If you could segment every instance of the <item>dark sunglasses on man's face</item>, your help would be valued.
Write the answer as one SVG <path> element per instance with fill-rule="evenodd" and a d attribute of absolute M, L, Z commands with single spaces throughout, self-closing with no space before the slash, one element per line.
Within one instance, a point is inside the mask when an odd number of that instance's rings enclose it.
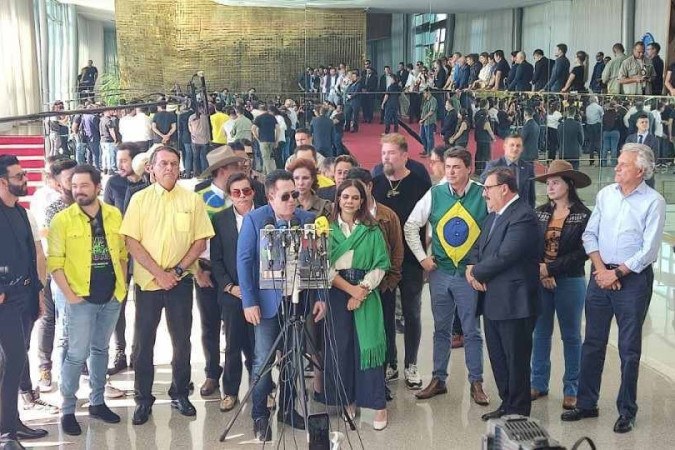
<path fill-rule="evenodd" d="M 290 192 L 289 194 L 289 192 L 282 194 L 280 198 L 282 200 L 280 201 L 287 202 L 292 197 L 294 200 L 298 198 L 299 196 L 299 192 L 297 191 L 294 191 Z"/>

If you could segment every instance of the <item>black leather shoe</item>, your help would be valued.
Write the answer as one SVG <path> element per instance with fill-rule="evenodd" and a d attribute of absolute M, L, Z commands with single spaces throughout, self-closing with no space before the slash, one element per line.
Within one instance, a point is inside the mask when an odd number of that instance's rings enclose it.
<path fill-rule="evenodd" d="M 93 406 L 89 406 L 88 410 L 91 417 L 99 419 L 107 423 L 118 423 L 121 421 L 120 416 L 115 413 L 111 410 L 104 403 L 99 405 Z"/>
<path fill-rule="evenodd" d="M 488 421 L 492 419 L 496 419 L 506 415 L 506 412 L 500 409 L 496 410 L 482 415 L 481 418 L 483 421 Z"/>
<path fill-rule="evenodd" d="M 305 424 L 304 419 L 297 411 L 293 410 L 288 413 L 283 413 L 283 409 L 279 409 L 277 416 L 278 422 L 287 424 L 296 429 L 305 430 Z"/>
<path fill-rule="evenodd" d="M 152 407 L 148 405 L 138 405 L 135 410 L 133 415 L 132 422 L 133 425 L 141 425 L 145 423 L 149 420 L 149 417 L 152 413 Z"/>
<path fill-rule="evenodd" d="M 22 440 L 39 439 L 47 436 L 48 432 L 43 429 L 33 429 L 27 426 L 19 420 L 17 428 L 16 435 L 18 440 Z"/>
<path fill-rule="evenodd" d="M 77 436 L 81 434 L 81 428 L 79 424 L 76 419 L 74 414 L 64 414 L 61 419 L 61 427 L 66 434 L 73 436 Z"/>
<path fill-rule="evenodd" d="M 179 397 L 175 399 L 172 399 L 171 403 L 171 407 L 178 410 L 182 415 L 187 416 L 196 416 L 196 410 L 187 397 Z"/>
<path fill-rule="evenodd" d="M 576 421 L 587 418 L 594 418 L 599 416 L 599 410 L 597 407 L 590 409 L 585 409 L 575 408 L 571 410 L 564 412 L 561 416 L 561 421 Z"/>
<path fill-rule="evenodd" d="M 626 433 L 632 431 L 635 423 L 635 419 L 630 417 L 624 416 L 619 416 L 615 424 L 613 429 L 615 433 Z"/>
<path fill-rule="evenodd" d="M 261 442 L 267 442 L 272 440 L 272 433 L 271 429 L 269 425 L 269 418 L 259 418 L 254 421 L 254 437 Z"/>
<path fill-rule="evenodd" d="M 16 440 L 8 439 L 6 440 L 2 439 L 4 440 L 0 440 L 0 449 L 5 450 L 25 450 L 25 448 L 21 443 Z"/>

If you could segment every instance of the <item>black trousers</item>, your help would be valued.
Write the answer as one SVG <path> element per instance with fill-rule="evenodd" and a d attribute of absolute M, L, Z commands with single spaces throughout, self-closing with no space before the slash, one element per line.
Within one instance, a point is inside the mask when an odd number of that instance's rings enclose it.
<path fill-rule="evenodd" d="M 37 315 L 36 311 L 24 310 L 21 315 L 21 319 L 24 337 L 24 342 L 26 354 L 28 354 L 30 347 L 31 336 L 33 328 L 36 322 Z M 27 358 L 21 375 L 19 388 L 22 393 L 29 392 L 32 388 L 32 382 L 30 372 L 29 360 Z"/>
<path fill-rule="evenodd" d="M 594 155 L 597 153 L 599 156 L 601 153 L 601 148 L 602 126 L 601 122 L 594 124 L 587 124 L 585 128 L 586 134 L 588 141 L 589 156 L 591 160 L 594 160 Z"/>
<path fill-rule="evenodd" d="M 161 318 L 162 310 L 166 310 L 166 320 L 173 348 L 172 367 L 172 382 L 169 391 L 170 398 L 187 397 L 189 393 L 189 385 L 191 374 L 191 346 L 190 339 L 192 323 L 192 290 L 193 284 L 192 277 L 186 277 L 181 280 L 177 286 L 168 291 L 161 290 L 155 291 L 143 291 L 136 285 L 136 306 L 134 336 L 134 361 L 135 379 L 134 386 L 136 404 L 152 405 L 155 399 L 152 393 L 152 387 L 154 380 L 154 369 L 153 360 L 157 329 Z"/>
<path fill-rule="evenodd" d="M 402 270 L 402 278 L 399 283 L 399 287 L 401 295 L 401 303 L 405 326 L 404 333 L 404 346 L 405 350 L 404 361 L 404 367 L 408 367 L 411 364 L 417 364 L 417 359 L 421 336 L 421 294 L 423 286 L 423 268 L 416 262 L 412 263 L 403 261 Z"/>
<path fill-rule="evenodd" d="M 476 174 L 482 174 L 485 168 L 486 164 L 491 158 L 491 142 L 477 142 L 477 147 L 475 161 L 475 170 Z"/>
<path fill-rule="evenodd" d="M 380 291 L 383 313 L 385 333 L 387 340 L 387 354 L 386 363 L 391 367 L 397 367 L 396 327 L 395 323 L 396 297 L 395 289 L 391 290 Z"/>
<path fill-rule="evenodd" d="M 252 368 L 254 355 L 255 342 L 254 327 L 245 320 L 241 300 L 225 293 L 220 301 L 221 309 L 221 316 L 226 342 L 225 354 L 222 369 L 222 395 L 238 396 L 243 373 L 242 354 L 245 359 L 245 364 L 250 380 L 253 372 Z"/>
<path fill-rule="evenodd" d="M 18 391 L 21 377 L 27 358 L 22 317 L 24 307 L 30 301 L 31 289 L 22 288 L 19 292 L 6 293 L 5 302 L 0 305 L 0 431 L 2 437 L 16 438 L 17 421 L 19 417 L 17 404 L 18 400 Z"/>
<path fill-rule="evenodd" d="M 56 312 L 51 290 L 51 277 L 48 275 L 44 288 L 45 306 L 45 310 L 42 316 L 37 321 L 38 358 L 40 369 L 52 370 L 52 356 L 54 345 Z"/>
<path fill-rule="evenodd" d="M 205 374 L 207 378 L 217 380 L 221 377 L 222 370 L 220 366 L 220 341 L 221 319 L 221 309 L 218 300 L 216 289 L 208 287 L 204 288 L 199 287 L 196 282 L 194 284 L 196 292 L 197 305 L 200 313 L 201 333 L 201 341 L 203 350 L 205 357 Z M 212 282 L 215 287 L 215 281 L 212 276 Z"/>
<path fill-rule="evenodd" d="M 532 335 L 536 321 L 536 316 L 522 319 L 504 320 L 492 320 L 484 318 L 485 337 L 492 369 L 502 403 L 500 409 L 509 414 L 517 414 L 529 416 L 531 409 L 530 386 L 530 362 L 532 350 Z"/>
<path fill-rule="evenodd" d="M 373 104 L 375 97 L 373 94 L 367 94 L 362 96 L 363 116 L 364 122 L 368 122 L 368 123 L 372 122 L 374 114 L 374 104 Z"/>
<path fill-rule="evenodd" d="M 547 157 L 550 161 L 556 159 L 559 144 L 558 139 L 558 132 L 557 128 L 547 127 L 547 144 L 548 148 L 547 153 Z"/>

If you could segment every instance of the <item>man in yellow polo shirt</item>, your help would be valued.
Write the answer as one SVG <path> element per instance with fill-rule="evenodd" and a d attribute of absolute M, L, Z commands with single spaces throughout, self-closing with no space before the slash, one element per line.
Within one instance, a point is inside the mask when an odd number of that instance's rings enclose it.
<path fill-rule="evenodd" d="M 188 398 L 191 372 L 191 348 L 190 339 L 192 323 L 193 287 L 192 275 L 195 271 L 197 258 L 206 248 L 206 243 L 214 234 L 204 203 L 198 195 L 176 184 L 179 177 L 180 159 L 178 151 L 170 147 L 164 146 L 159 148 L 151 155 L 150 170 L 156 182 L 133 196 L 124 217 L 120 233 L 126 237 L 126 246 L 134 261 L 135 298 L 136 303 L 134 347 L 136 355 L 134 363 L 135 377 L 135 400 L 137 405 L 132 421 L 135 426 L 147 422 L 155 399 L 152 395 L 154 376 L 153 356 L 157 329 L 163 309 L 166 309 L 166 321 L 173 345 L 172 372 L 172 383 L 168 393 L 172 399 L 171 405 L 183 415 L 193 416 L 197 413 Z"/>
<path fill-rule="evenodd" d="M 104 402 L 109 342 L 119 316 L 122 301 L 126 295 L 126 278 L 127 254 L 122 237 L 119 233 L 122 217 L 119 210 L 98 200 L 101 188 L 101 173 L 90 165 L 81 165 L 74 169 L 72 177 L 72 192 L 75 203 L 57 214 L 52 220 L 48 236 L 48 267 L 53 279 L 66 299 L 65 314 L 65 332 L 69 338 L 62 367 L 60 388 L 63 399 L 61 425 L 64 432 L 70 435 L 81 435 L 81 429 L 75 417 L 77 393 L 82 368 L 88 358 L 91 390 L 90 397 L 89 415 L 109 423 L 120 423 L 120 417 L 109 409 Z"/>
<path fill-rule="evenodd" d="M 212 135 L 212 143 L 219 145 L 226 145 L 228 142 L 228 138 L 227 134 L 223 129 L 223 125 L 230 120 L 230 116 L 225 113 L 224 110 L 225 106 L 221 103 L 216 103 L 216 109 L 215 113 L 210 116 Z"/>

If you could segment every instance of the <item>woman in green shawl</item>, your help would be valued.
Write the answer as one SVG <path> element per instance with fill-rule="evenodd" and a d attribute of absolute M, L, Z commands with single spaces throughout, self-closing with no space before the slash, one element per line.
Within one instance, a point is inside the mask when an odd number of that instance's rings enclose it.
<path fill-rule="evenodd" d="M 384 368 L 387 347 L 382 309 L 378 286 L 390 265 L 386 244 L 381 230 L 367 208 L 365 185 L 357 180 L 346 180 L 338 188 L 331 221 L 330 244 L 330 278 L 332 282 L 326 317 L 325 374 L 324 378 L 326 403 L 336 405 L 347 405 L 347 411 L 353 418 L 357 406 L 376 410 L 373 426 L 376 430 L 382 430 L 387 426 Z"/>

